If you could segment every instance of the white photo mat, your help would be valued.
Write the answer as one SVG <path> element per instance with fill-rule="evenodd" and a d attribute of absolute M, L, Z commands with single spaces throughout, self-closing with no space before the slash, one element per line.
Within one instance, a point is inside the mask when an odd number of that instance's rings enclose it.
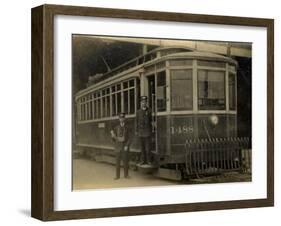
<path fill-rule="evenodd" d="M 221 25 L 175 22 L 152 21 L 90 17 L 66 16 L 59 15 L 54 17 L 54 207 L 54 211 L 85 209 L 156 205 L 186 203 L 254 199 L 267 198 L 267 88 L 267 28 L 256 27 Z M 241 42 L 252 42 L 252 48 L 252 164 L 252 182 L 242 182 L 213 184 L 181 185 L 172 185 L 166 186 L 105 189 L 72 191 L 72 151 L 71 147 L 72 109 L 71 105 L 72 77 L 72 34 L 102 35 L 113 36 L 159 38 L 194 40 L 207 40 Z"/>

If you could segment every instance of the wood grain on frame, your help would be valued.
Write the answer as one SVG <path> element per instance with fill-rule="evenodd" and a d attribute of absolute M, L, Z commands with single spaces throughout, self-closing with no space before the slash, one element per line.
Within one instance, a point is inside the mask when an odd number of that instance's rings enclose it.
<path fill-rule="evenodd" d="M 217 16 L 177 13 L 158 12 L 116 9 L 98 8 L 52 5 L 43 5 L 32 9 L 32 116 L 32 198 L 31 202 L 32 206 L 31 211 L 32 217 L 45 221 L 50 220 L 78 219 L 85 218 L 122 216 L 131 215 L 152 214 L 225 209 L 273 206 L 274 202 L 274 137 L 274 64 L 274 21 L 270 19 L 222 16 Z M 53 131 L 54 127 L 53 114 L 53 98 L 54 92 L 53 75 L 53 29 L 54 15 L 92 16 L 99 17 L 121 18 L 151 20 L 203 23 L 232 25 L 267 27 L 267 121 L 267 198 L 263 199 L 232 201 L 197 203 L 131 207 L 64 211 L 54 211 L 54 192 Z"/>

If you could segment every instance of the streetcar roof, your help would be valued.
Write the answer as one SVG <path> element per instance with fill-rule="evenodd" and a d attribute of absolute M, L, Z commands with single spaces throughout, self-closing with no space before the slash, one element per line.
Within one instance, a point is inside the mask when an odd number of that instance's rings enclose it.
<path fill-rule="evenodd" d="M 157 52 L 161 52 L 159 53 L 169 50 L 175 50 L 187 52 L 188 51 L 192 52 L 193 50 L 193 49 L 185 47 L 158 47 L 160 48 L 156 48 L 144 54 L 138 56 L 122 64 L 103 74 L 102 78 L 100 79 L 102 80 L 110 76 L 110 75 L 114 75 L 123 69 L 136 67 L 136 66 L 145 64 L 146 63 L 150 62 L 156 59 L 156 54 Z M 154 56 L 155 54 L 155 58 L 153 58 L 149 60 L 146 59 L 149 57 Z M 170 53 L 171 54 L 166 54 L 168 55 L 172 54 Z M 132 65 L 134 66 L 129 66 Z"/>
<path fill-rule="evenodd" d="M 227 62 L 237 65 L 237 62 L 230 57 L 228 57 L 221 55 L 208 52 L 198 51 L 193 51 L 192 49 L 183 47 L 161 47 L 153 50 L 145 54 L 139 56 L 130 60 L 125 63 L 120 65 L 112 70 L 101 75 L 97 80 L 95 84 L 92 84 L 84 89 L 77 92 L 74 96 L 79 96 L 86 91 L 86 92 L 92 88 L 97 86 L 100 82 L 104 82 L 104 81 L 117 75 L 123 74 L 127 74 L 126 71 L 130 72 L 135 71 L 144 66 L 148 66 L 159 62 L 160 61 L 167 60 L 171 58 L 188 58 L 193 59 L 212 60 L 216 60 L 220 61 Z M 154 58 L 147 61 L 143 60 L 143 62 L 139 64 L 139 60 L 155 53 L 170 50 L 174 50 L 172 49 L 181 51 L 176 53 L 169 53 L 163 56 Z M 129 67 L 127 66 L 133 65 L 134 66 Z"/>
<path fill-rule="evenodd" d="M 232 58 L 221 55 L 208 52 L 193 51 L 191 52 L 185 52 L 175 53 L 167 55 L 167 57 L 171 58 L 172 57 L 187 58 L 191 58 L 210 60 L 215 60 L 227 62 L 237 65 L 237 62 L 234 60 Z"/>

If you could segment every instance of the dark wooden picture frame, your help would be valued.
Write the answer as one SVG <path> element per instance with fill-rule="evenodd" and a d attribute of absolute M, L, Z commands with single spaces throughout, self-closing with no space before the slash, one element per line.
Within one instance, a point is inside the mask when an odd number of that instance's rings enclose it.
<path fill-rule="evenodd" d="M 274 20 L 270 19 L 218 16 L 146 11 L 100 8 L 52 5 L 43 5 L 32 9 L 32 190 L 31 211 L 32 217 L 45 221 L 54 220 L 74 219 L 121 216 L 151 214 L 226 209 L 274 206 Z M 54 35 L 54 15 L 89 16 L 115 18 L 138 19 L 145 20 L 199 23 L 263 27 L 267 29 L 267 198 L 263 199 L 252 199 L 246 200 L 191 203 L 148 206 L 78 210 L 60 211 L 54 211 L 54 145 L 53 141 L 54 127 Z"/>

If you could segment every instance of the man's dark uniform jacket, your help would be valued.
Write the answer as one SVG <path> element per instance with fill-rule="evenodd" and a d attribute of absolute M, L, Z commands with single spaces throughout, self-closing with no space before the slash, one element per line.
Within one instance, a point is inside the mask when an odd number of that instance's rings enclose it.
<path fill-rule="evenodd" d="M 123 126 L 121 126 L 120 122 L 118 125 L 114 127 L 113 131 L 114 135 L 112 138 L 115 143 L 116 163 L 116 179 L 120 178 L 120 170 L 121 160 L 123 161 L 124 171 L 124 177 L 128 177 L 129 167 L 129 143 L 130 141 L 128 128 L 125 122 Z M 127 146 L 127 150 L 125 150 L 125 146 Z"/>
<path fill-rule="evenodd" d="M 129 133 L 128 128 L 125 122 L 123 127 L 122 125 L 121 127 L 120 123 L 112 129 L 115 135 L 115 137 L 113 137 L 113 141 L 115 142 L 116 149 L 114 150 L 119 151 L 121 151 L 119 150 L 124 148 L 124 147 L 129 145 Z"/>
<path fill-rule="evenodd" d="M 136 120 L 136 134 L 140 137 L 150 137 L 152 133 L 152 114 L 150 109 L 148 108 L 145 109 L 147 110 L 140 109 L 137 111 Z"/>

